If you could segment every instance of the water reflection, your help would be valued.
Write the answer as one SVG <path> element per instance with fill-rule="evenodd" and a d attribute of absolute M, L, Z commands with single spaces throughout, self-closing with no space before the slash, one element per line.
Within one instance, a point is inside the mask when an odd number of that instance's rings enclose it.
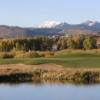
<path fill-rule="evenodd" d="M 67 81 L 61 80 L 63 81 L 54 80 L 56 81 L 46 80 L 34 80 L 36 81 L 26 82 L 5 82 L 0 83 L 0 100 L 100 100 L 100 84 L 98 83 L 94 83 L 92 82 L 91 84 L 86 82 L 81 83 L 77 82 Z"/>
<path fill-rule="evenodd" d="M 52 84 L 63 85 L 69 84 L 74 85 L 93 85 L 100 84 L 100 82 L 98 81 L 81 81 L 67 80 L 35 80 L 31 81 L 15 81 L 17 82 L 13 81 L 7 82 L 9 81 L 4 82 L 0 82 L 0 84 L 7 84 L 11 86 L 12 85 L 16 85 L 26 83 L 30 85 L 31 84 L 32 86 L 32 84 L 36 86 L 47 84 L 51 84 L 52 86 Z"/>

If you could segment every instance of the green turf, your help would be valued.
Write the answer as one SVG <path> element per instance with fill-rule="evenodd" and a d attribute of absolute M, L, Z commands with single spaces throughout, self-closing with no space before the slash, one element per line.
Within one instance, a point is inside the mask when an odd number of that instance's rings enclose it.
<path fill-rule="evenodd" d="M 77 68 L 100 68 L 100 55 L 98 54 L 91 54 L 81 53 L 78 53 L 74 54 L 66 54 L 55 56 L 48 57 L 36 58 L 18 59 L 0 59 L 0 64 L 13 64 L 22 63 L 28 65 L 34 65 L 48 63 L 52 63 L 60 65 L 64 67 Z"/>

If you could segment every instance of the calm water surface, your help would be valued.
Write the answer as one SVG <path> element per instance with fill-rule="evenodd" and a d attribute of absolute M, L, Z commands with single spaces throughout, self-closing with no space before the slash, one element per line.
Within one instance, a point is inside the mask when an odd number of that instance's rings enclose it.
<path fill-rule="evenodd" d="M 28 83 L 12 84 L 6 84 L 2 83 L 1 85 L 0 83 L 0 100 L 100 100 L 100 84 L 90 85 L 80 85 L 64 84 L 51 84 L 47 83 L 43 84 L 37 84 L 39 85 L 32 83 Z"/>

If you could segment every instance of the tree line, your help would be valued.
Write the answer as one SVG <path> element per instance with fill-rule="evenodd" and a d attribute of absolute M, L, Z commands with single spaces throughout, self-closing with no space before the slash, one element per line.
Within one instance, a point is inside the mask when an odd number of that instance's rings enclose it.
<path fill-rule="evenodd" d="M 38 51 L 42 51 L 51 50 L 53 42 L 52 39 L 46 38 L 20 38 L 18 39 L 8 39 L 0 40 L 0 51 L 3 52 L 7 52 L 13 50 L 13 49 L 18 50 L 29 51 L 29 50 L 33 51 L 31 50 Z"/>
<path fill-rule="evenodd" d="M 97 39 L 92 36 L 85 36 L 87 37 L 82 36 L 78 35 L 80 36 L 76 36 L 72 38 L 71 37 L 66 40 L 67 39 L 63 40 L 65 39 L 58 40 L 58 42 L 57 43 L 59 48 L 57 49 L 68 49 L 66 48 L 71 49 L 80 49 L 87 50 L 96 49 L 97 47 Z"/>
<path fill-rule="evenodd" d="M 97 40 L 92 36 L 83 37 L 81 36 L 77 36 L 73 38 L 69 37 L 71 38 L 48 38 L 44 37 L 32 38 L 27 38 L 11 39 L 6 39 L 0 40 L 0 51 L 3 52 L 8 52 L 14 49 L 17 50 L 30 51 L 28 50 L 34 51 L 32 50 L 37 51 L 51 51 L 52 49 L 52 47 L 55 43 L 57 46 L 57 50 L 68 49 L 66 48 L 71 49 L 87 49 L 85 50 L 96 49 L 97 47 Z"/>

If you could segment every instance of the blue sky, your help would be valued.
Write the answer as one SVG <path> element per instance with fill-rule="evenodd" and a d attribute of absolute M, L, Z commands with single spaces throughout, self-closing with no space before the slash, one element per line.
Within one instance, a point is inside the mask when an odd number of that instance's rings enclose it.
<path fill-rule="evenodd" d="M 86 21 L 90 20 L 93 21 L 100 21 L 100 0 L 0 0 L 0 25 L 20 26 L 25 27 L 32 27 L 40 24 L 46 21 L 55 21 L 66 22 L 72 24 L 80 23 Z"/>

